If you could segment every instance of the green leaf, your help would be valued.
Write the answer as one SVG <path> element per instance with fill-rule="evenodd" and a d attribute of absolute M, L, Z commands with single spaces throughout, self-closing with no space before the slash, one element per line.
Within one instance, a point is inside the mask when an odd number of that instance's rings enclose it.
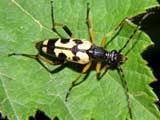
<path fill-rule="evenodd" d="M 14 120 L 27 119 L 28 115 L 33 115 L 36 110 L 40 109 L 46 112 L 50 116 L 58 115 L 61 120 L 89 120 L 94 117 L 97 120 L 125 120 L 127 116 L 129 119 L 126 96 L 119 76 L 116 70 L 109 70 L 101 80 L 97 82 L 95 69 L 90 71 L 90 73 L 85 82 L 74 88 L 71 93 L 68 102 L 64 101 L 66 93 L 72 82 L 80 73 L 73 69 L 76 64 L 72 66 L 67 66 L 62 70 L 54 74 L 49 73 L 34 60 L 22 57 L 8 57 L 7 54 L 12 52 L 21 53 L 36 54 L 35 43 L 41 40 L 57 37 L 56 34 L 51 31 L 51 24 L 50 1 L 42 0 L 35 1 L 31 0 L 0 0 L 0 13 L 1 17 L 0 22 L 0 40 L 1 44 L 0 49 L 0 109 L 4 114 L 8 115 L 10 119 Z M 160 120 L 160 114 L 154 103 L 158 99 L 148 85 L 155 79 L 141 56 L 142 52 L 151 42 L 147 35 L 139 32 L 125 49 L 124 53 L 130 50 L 127 62 L 122 65 L 122 68 L 124 72 L 125 78 L 128 81 L 129 93 L 131 100 L 131 106 L 134 120 Z M 144 12 L 146 7 L 157 5 L 156 0 L 147 1 L 147 0 L 136 1 L 130 0 L 102 0 L 100 1 L 94 0 L 87 1 L 90 3 L 91 11 L 90 15 L 95 33 L 96 44 L 99 45 L 103 36 L 117 26 L 123 18 L 136 15 L 139 13 Z M 86 0 L 54 0 L 54 9 L 56 22 L 66 24 L 72 31 L 75 37 L 89 39 L 89 37 L 85 23 L 86 11 Z M 135 28 L 134 26 L 127 23 L 120 33 L 107 48 L 109 51 L 114 49 L 118 50 L 122 47 Z M 63 34 L 67 36 L 61 29 L 57 29 Z M 52 66 L 54 69 L 56 66 Z"/>

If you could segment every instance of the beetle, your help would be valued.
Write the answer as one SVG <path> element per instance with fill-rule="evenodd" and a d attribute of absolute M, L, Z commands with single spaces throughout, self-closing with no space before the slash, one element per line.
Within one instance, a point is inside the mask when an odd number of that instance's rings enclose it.
<path fill-rule="evenodd" d="M 85 73 L 89 70 L 93 63 L 93 62 L 96 63 L 96 70 L 97 78 L 99 79 L 101 78 L 103 74 L 101 74 L 102 71 L 106 71 L 110 69 L 115 69 L 117 70 L 119 74 L 126 92 L 125 92 L 128 102 L 128 109 L 130 117 L 131 118 L 132 118 L 131 105 L 129 96 L 128 91 L 127 81 L 125 80 L 124 79 L 124 74 L 121 65 L 126 62 L 127 58 L 126 56 L 122 54 L 122 52 L 126 47 L 139 29 L 139 27 L 141 23 L 147 16 L 148 15 L 144 15 L 144 16 L 135 29 L 126 42 L 119 50 L 115 50 L 115 49 L 110 51 L 105 49 L 106 42 L 106 38 L 109 34 L 110 36 L 117 31 L 117 34 L 128 20 L 128 18 L 123 19 L 118 26 L 114 28 L 111 32 L 107 33 L 103 38 L 99 47 L 95 43 L 94 33 L 90 18 L 89 17 L 90 8 L 89 7 L 89 3 L 87 3 L 86 22 L 87 25 L 90 38 L 90 41 L 89 41 L 85 39 L 74 38 L 70 29 L 64 24 L 59 23 L 55 23 L 54 15 L 53 2 L 52 0 L 51 2 L 51 11 L 52 27 L 52 31 L 57 34 L 60 38 L 53 38 L 37 42 L 35 46 L 38 51 L 39 52 L 35 55 L 20 53 L 12 53 L 7 55 L 10 56 L 17 56 L 17 55 L 26 57 L 34 59 L 48 71 L 48 72 L 53 73 L 53 70 L 51 70 L 42 62 L 46 62 L 53 65 L 60 65 L 60 66 L 67 62 L 73 62 L 76 64 L 80 64 L 84 65 L 84 67 L 76 79 L 73 80 L 71 85 L 69 88 L 65 98 L 66 102 L 68 97 L 69 96 L 71 91 L 75 86 L 79 85 L 82 81 L 78 81 L 83 73 Z M 69 38 L 65 38 L 57 31 L 56 27 L 60 27 L 68 34 Z M 102 67 L 102 62 L 105 63 Z"/>

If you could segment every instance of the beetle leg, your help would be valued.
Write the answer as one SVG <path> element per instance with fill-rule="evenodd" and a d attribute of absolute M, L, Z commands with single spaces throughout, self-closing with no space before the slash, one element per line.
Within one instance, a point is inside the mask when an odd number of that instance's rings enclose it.
<path fill-rule="evenodd" d="M 117 68 L 118 73 L 122 82 L 122 85 L 125 91 L 125 93 L 128 105 L 128 110 L 130 118 L 132 120 L 132 115 L 131 102 L 129 94 L 128 82 L 124 79 L 124 73 L 122 69 L 123 68 L 118 67 L 120 68 Z"/>
<path fill-rule="evenodd" d="M 107 40 L 108 39 L 104 36 L 101 42 L 101 47 L 104 48 L 106 44 Z"/>
<path fill-rule="evenodd" d="M 54 14 L 53 0 L 52 2 L 51 0 L 51 13 L 52 27 L 52 31 L 56 33 L 59 37 L 63 38 L 63 36 L 57 31 L 55 27 L 58 26 L 58 27 L 62 27 L 65 32 L 71 37 L 72 37 L 72 33 L 70 29 L 65 25 L 60 23 L 55 23 Z"/>
<path fill-rule="evenodd" d="M 10 53 L 12 54 L 8 54 L 8 56 L 22 56 L 34 59 L 35 60 L 44 68 L 45 68 L 48 72 L 53 73 L 55 72 L 53 71 L 57 69 L 56 67 L 54 70 L 51 70 L 41 61 L 41 58 L 39 54 L 36 55 L 26 54 L 21 53 L 23 54 L 20 53 Z M 51 61 L 48 63 L 53 64 L 60 65 L 63 66 L 61 65 L 65 64 L 59 61 L 54 61 L 51 63 Z M 46 62 L 48 62 L 47 60 Z M 42 58 L 42 60 L 43 60 L 43 59 Z M 44 59 L 44 61 L 45 61 L 45 60 Z M 60 67 L 61 66 L 59 66 L 59 67 Z"/>
<path fill-rule="evenodd" d="M 83 73 L 87 72 L 91 66 L 92 64 L 92 62 L 89 62 L 89 63 L 85 65 L 78 77 L 73 81 L 72 82 L 71 86 L 69 88 L 65 98 L 65 100 L 66 102 L 68 98 L 70 94 L 70 93 L 73 88 L 81 83 L 82 83 L 82 81 L 78 82 L 77 81 L 79 80 Z"/>
<path fill-rule="evenodd" d="M 105 47 L 108 46 L 120 32 L 127 21 L 127 18 L 124 18 L 115 28 L 109 32 L 105 34 L 105 36 L 103 38 L 105 40 L 104 38 L 106 38 L 110 36 L 112 38 L 107 42 L 107 44 L 104 45 L 104 44 L 103 45 Z M 116 32 L 116 34 L 114 36 L 113 35 Z M 104 41 L 103 43 L 106 43 L 106 41 Z M 101 42 L 102 43 L 102 42 Z M 101 45 L 102 45 L 102 44 Z"/>
<path fill-rule="evenodd" d="M 96 69 L 97 79 L 100 80 L 107 71 L 109 67 L 108 63 L 107 65 L 106 63 L 102 68 L 101 66 L 101 62 L 98 62 L 96 65 Z M 101 73 L 103 70 L 104 72 L 101 74 Z"/>
<path fill-rule="evenodd" d="M 90 34 L 90 39 L 93 44 L 95 43 L 94 33 L 93 28 L 91 24 L 91 21 L 89 15 L 90 10 L 89 5 L 89 3 L 87 3 L 87 10 L 86 19 L 86 23 L 88 28 L 89 36 Z"/>

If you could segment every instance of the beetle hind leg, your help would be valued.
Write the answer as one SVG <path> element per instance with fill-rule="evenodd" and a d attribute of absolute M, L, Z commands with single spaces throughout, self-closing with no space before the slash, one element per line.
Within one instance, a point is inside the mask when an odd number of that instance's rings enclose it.
<path fill-rule="evenodd" d="M 10 57 L 11 56 L 22 56 L 36 60 L 42 67 L 48 71 L 48 72 L 53 74 L 58 68 L 62 67 L 65 63 L 61 61 L 55 60 L 56 61 L 50 61 L 50 64 L 52 62 L 52 64 L 57 65 L 61 65 L 56 68 L 52 70 L 51 70 L 40 60 L 46 61 L 44 62 L 49 62 L 46 60 L 41 58 L 39 54 L 33 55 L 29 54 L 17 53 L 12 53 L 7 55 Z"/>
<path fill-rule="evenodd" d="M 73 35 L 70 29 L 69 30 L 69 26 L 68 28 L 65 24 L 57 23 L 55 23 L 54 14 L 54 10 L 53 1 L 51 1 L 51 13 L 52 27 L 52 31 L 56 33 L 60 38 L 63 38 L 63 36 L 57 31 L 56 26 L 59 27 L 61 27 L 67 34 L 68 35 L 70 36 L 68 37 L 72 37 L 72 35 Z"/>

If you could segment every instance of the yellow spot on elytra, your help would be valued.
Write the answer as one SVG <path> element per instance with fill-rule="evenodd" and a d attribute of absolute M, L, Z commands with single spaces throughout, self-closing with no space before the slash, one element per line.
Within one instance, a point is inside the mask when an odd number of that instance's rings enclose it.
<path fill-rule="evenodd" d="M 66 60 L 71 61 L 72 61 L 72 59 L 74 55 L 72 52 L 73 51 L 67 50 L 65 50 L 56 48 L 55 47 L 54 52 L 57 58 L 61 52 L 62 53 L 65 54 L 67 58 L 66 59 Z"/>
<path fill-rule="evenodd" d="M 91 49 L 92 43 L 84 39 L 82 41 L 83 43 L 78 45 L 78 49 L 88 50 L 90 47 Z"/>
<path fill-rule="evenodd" d="M 44 53 L 47 53 L 47 47 L 43 47 L 42 50 Z"/>
<path fill-rule="evenodd" d="M 83 52 L 78 52 L 77 51 L 76 56 L 80 58 L 81 59 L 77 62 L 81 64 L 85 64 L 89 63 L 89 58 L 88 54 L 87 54 Z"/>
<path fill-rule="evenodd" d="M 71 48 L 75 46 L 77 44 L 72 40 L 74 39 L 70 39 L 69 42 L 65 43 L 63 43 L 62 44 L 61 39 L 58 39 L 55 44 L 56 47 L 69 48 Z"/>
<path fill-rule="evenodd" d="M 48 40 L 45 40 L 43 43 L 43 45 L 47 45 L 48 44 Z"/>

